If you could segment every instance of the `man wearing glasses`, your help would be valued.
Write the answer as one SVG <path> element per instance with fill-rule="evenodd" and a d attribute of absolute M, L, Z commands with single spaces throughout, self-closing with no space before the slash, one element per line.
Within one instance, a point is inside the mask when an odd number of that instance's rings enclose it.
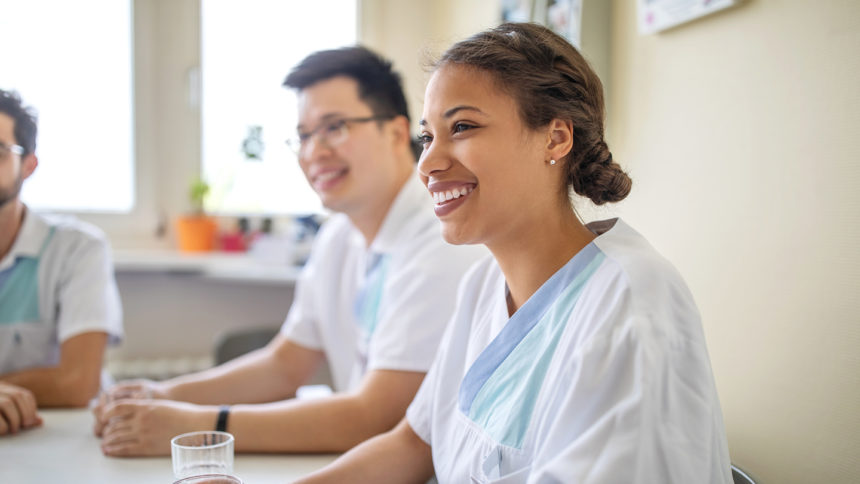
<path fill-rule="evenodd" d="M 85 406 L 99 390 L 103 354 L 109 339 L 118 340 L 121 335 L 121 311 L 108 244 L 99 229 L 67 217 L 48 217 L 29 210 L 19 198 L 23 183 L 36 169 L 38 162 L 35 152 L 37 128 L 35 116 L 24 107 L 17 93 L 0 90 L 0 436 L 41 424 L 35 407 Z"/>
<path fill-rule="evenodd" d="M 388 62 L 366 49 L 359 47 L 317 52 L 304 59 L 286 78 L 285 86 L 299 91 L 298 138 L 289 142 L 307 179 L 326 207 L 336 213 L 322 228 L 296 288 L 294 302 L 279 335 L 266 347 L 215 368 L 164 382 L 134 382 L 115 386 L 109 395 L 127 397 L 96 408 L 96 434 L 103 434 L 102 451 L 115 456 L 170 454 L 170 438 L 184 432 L 216 428 L 233 433 L 238 452 L 340 452 L 393 427 L 403 416 L 432 361 L 453 307 L 459 280 L 473 262 L 487 253 L 479 246 L 451 246 L 443 241 L 430 199 L 417 176 L 407 108 L 399 77 Z M 328 361 L 336 394 L 314 400 L 288 399 L 310 378 L 323 360 Z"/>

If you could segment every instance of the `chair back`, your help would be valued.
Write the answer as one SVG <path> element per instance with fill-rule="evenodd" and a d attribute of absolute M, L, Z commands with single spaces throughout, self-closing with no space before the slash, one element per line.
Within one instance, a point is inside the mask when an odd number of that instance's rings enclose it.
<path fill-rule="evenodd" d="M 279 327 L 269 327 L 265 328 L 257 328 L 235 331 L 222 336 L 216 343 L 215 348 L 215 364 L 219 365 L 251 351 L 262 347 L 269 343 L 271 340 L 279 331 Z"/>
<path fill-rule="evenodd" d="M 280 327 L 263 327 L 259 328 L 242 329 L 230 332 L 221 336 L 217 341 L 215 347 L 215 365 L 220 365 L 239 356 L 267 345 L 280 331 Z M 333 386 L 333 381 L 327 361 L 324 361 L 312 377 L 304 385 L 322 385 Z"/>
<path fill-rule="evenodd" d="M 733 464 L 732 463 L 731 468 L 733 483 L 736 484 L 757 484 L 754 480 L 749 474 Z"/>

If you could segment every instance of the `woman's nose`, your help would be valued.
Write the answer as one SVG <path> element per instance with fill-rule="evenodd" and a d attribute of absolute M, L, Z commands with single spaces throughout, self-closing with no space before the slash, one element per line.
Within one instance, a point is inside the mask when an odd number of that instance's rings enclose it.
<path fill-rule="evenodd" d="M 451 158 L 445 154 L 444 146 L 438 143 L 431 143 L 425 146 L 420 156 L 418 164 L 418 170 L 421 176 L 428 177 L 432 174 L 441 171 L 447 170 L 451 165 Z"/>

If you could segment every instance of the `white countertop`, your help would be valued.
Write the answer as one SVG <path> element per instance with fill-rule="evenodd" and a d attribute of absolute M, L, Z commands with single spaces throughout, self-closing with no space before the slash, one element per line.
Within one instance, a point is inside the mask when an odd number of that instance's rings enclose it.
<path fill-rule="evenodd" d="M 167 484 L 174 481 L 170 457 L 124 458 L 105 457 L 101 452 L 99 439 L 92 434 L 93 417 L 88 409 L 71 409 L 67 410 L 39 410 L 45 422 L 41 427 L 24 431 L 17 435 L 0 436 L 0 483 L 26 484 L 31 483 L 85 483 L 89 484 L 130 482 L 139 483 Z M 333 455 L 270 455 L 236 454 L 234 461 L 234 473 L 247 484 L 288 483 L 324 466 L 337 457 Z"/>
<path fill-rule="evenodd" d="M 268 260 L 241 252 L 205 252 L 195 253 L 153 249 L 141 250 L 126 250 L 114 251 L 114 264 L 116 273 L 146 272 L 151 273 L 163 273 L 193 275 L 213 279 L 268 283 L 291 284 L 295 282 L 301 270 L 300 266 Z"/>

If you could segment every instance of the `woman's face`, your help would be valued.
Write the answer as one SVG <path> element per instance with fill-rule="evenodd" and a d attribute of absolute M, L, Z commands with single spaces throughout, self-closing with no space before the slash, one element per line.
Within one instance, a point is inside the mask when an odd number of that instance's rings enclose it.
<path fill-rule="evenodd" d="M 514 98 L 500 90 L 489 73 L 469 67 L 448 63 L 434 73 L 427 87 L 420 136 L 424 148 L 418 167 L 421 178 L 433 196 L 435 213 L 442 223 L 443 235 L 448 242 L 456 244 L 485 244 L 492 249 L 495 244 L 515 243 L 546 215 L 545 210 L 554 210 L 558 205 L 559 165 L 549 165 L 547 155 L 548 135 L 542 130 L 530 130 L 521 121 Z"/>

